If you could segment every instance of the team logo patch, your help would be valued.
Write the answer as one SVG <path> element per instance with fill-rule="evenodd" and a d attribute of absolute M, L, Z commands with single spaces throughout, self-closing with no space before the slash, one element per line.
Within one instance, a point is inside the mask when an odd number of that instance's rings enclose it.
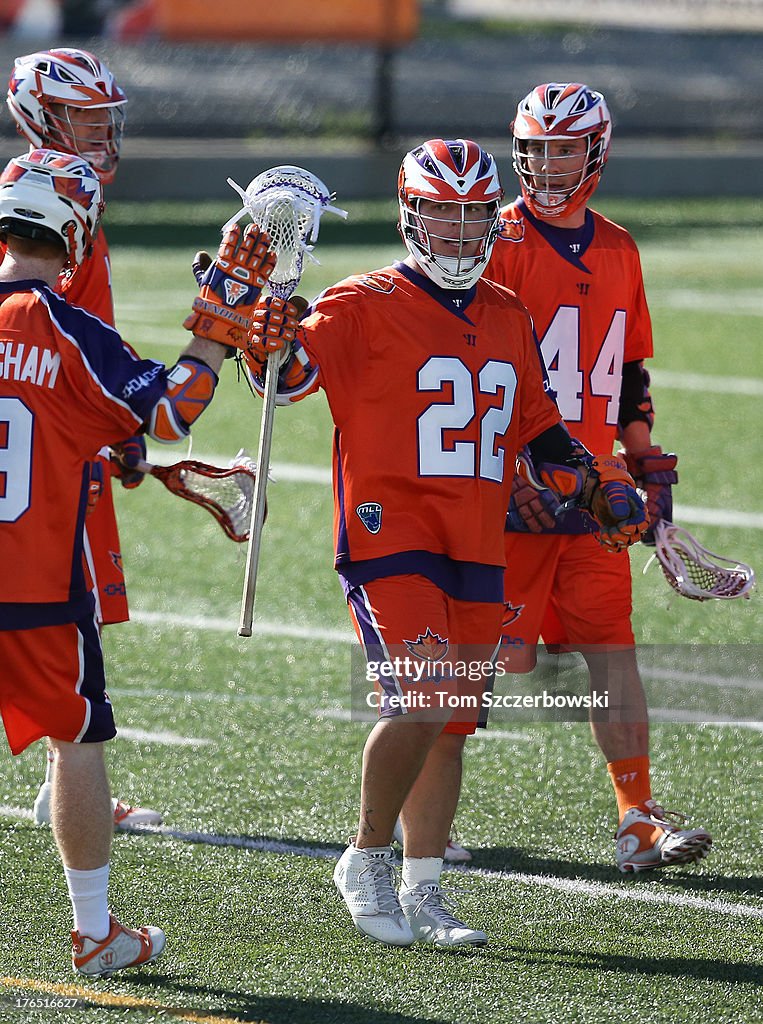
<path fill-rule="evenodd" d="M 359 283 L 375 291 L 385 294 L 389 294 L 395 289 L 396 285 L 394 280 L 390 276 L 382 274 L 377 274 L 373 275 L 362 275 Z"/>
<path fill-rule="evenodd" d="M 381 528 L 382 516 L 382 507 L 379 503 L 371 502 L 366 502 L 356 507 L 356 512 L 366 529 L 372 534 L 378 534 Z"/>
<path fill-rule="evenodd" d="M 525 234 L 525 222 L 523 218 L 516 220 L 502 220 L 500 230 L 499 237 L 506 240 L 514 242 L 521 242 Z"/>
<path fill-rule="evenodd" d="M 110 558 L 113 564 L 120 573 L 123 574 L 122 556 L 121 552 L 109 551 Z"/>
<path fill-rule="evenodd" d="M 224 285 L 226 305 L 233 306 L 248 293 L 248 286 L 240 282 L 229 278 L 224 278 Z"/>
<path fill-rule="evenodd" d="M 518 619 L 524 609 L 524 605 L 514 607 L 511 602 L 504 602 L 504 614 L 502 624 L 503 628 L 508 627 Z"/>
<path fill-rule="evenodd" d="M 438 633 L 433 633 L 428 626 L 426 631 L 423 635 L 419 634 L 415 641 L 404 640 L 406 647 L 414 656 L 430 661 L 440 661 L 447 653 L 449 645 L 448 639 L 440 637 Z"/>

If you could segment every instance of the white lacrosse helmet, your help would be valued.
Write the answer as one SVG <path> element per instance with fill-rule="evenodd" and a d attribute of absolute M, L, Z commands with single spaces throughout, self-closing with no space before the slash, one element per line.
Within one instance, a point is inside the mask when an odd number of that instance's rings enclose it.
<path fill-rule="evenodd" d="M 75 270 L 87 253 L 97 232 L 104 206 L 99 179 L 87 161 L 80 157 L 37 148 L 26 155 L 12 159 L 0 175 L 0 232 L 40 240 L 62 240 L 66 248 L 69 269 Z"/>
<path fill-rule="evenodd" d="M 520 101 L 511 129 L 513 136 L 513 166 L 520 180 L 523 197 L 533 215 L 546 218 L 567 217 L 585 203 L 597 187 L 607 161 L 611 138 L 611 117 L 603 95 L 579 83 L 549 83 L 538 86 Z M 587 146 L 584 163 L 577 179 L 573 184 L 560 185 L 560 179 L 567 176 L 570 156 L 549 156 L 549 143 L 583 139 Z M 542 174 L 531 173 L 531 162 L 528 152 L 528 142 L 546 143 Z M 537 164 L 537 154 L 532 163 Z"/>
<path fill-rule="evenodd" d="M 435 284 L 446 289 L 467 289 L 475 284 L 485 269 L 499 230 L 499 210 L 503 194 L 497 166 L 492 156 L 473 141 L 433 139 L 408 153 L 403 160 L 399 173 L 398 192 L 400 214 L 399 229 L 409 253 L 424 272 Z M 444 204 L 456 203 L 461 207 L 459 237 L 453 239 L 452 218 L 437 218 L 436 213 L 421 217 L 420 206 L 422 199 Z M 458 250 L 451 255 L 436 254 L 431 246 L 434 239 L 458 243 Z M 484 218 L 474 221 L 466 218 L 466 207 L 474 204 L 485 205 Z M 467 237 L 466 224 L 472 229 L 481 224 L 482 229 L 478 239 Z M 474 255 L 464 255 L 464 250 L 478 240 L 480 245 Z M 442 234 L 432 232 L 431 224 L 442 219 Z"/>
<path fill-rule="evenodd" d="M 656 558 L 668 583 L 679 595 L 696 600 L 749 598 L 755 585 L 755 574 L 750 566 L 714 553 L 705 548 L 688 531 L 665 520 L 660 520 L 654 530 Z"/>
<path fill-rule="evenodd" d="M 127 99 L 108 68 L 93 54 L 79 49 L 57 48 L 16 58 L 8 87 L 7 104 L 21 134 L 25 136 L 33 147 L 45 147 L 81 156 L 90 164 L 104 185 L 113 180 L 118 162 L 124 126 L 124 109 Z M 78 112 L 73 119 L 72 111 Z"/>

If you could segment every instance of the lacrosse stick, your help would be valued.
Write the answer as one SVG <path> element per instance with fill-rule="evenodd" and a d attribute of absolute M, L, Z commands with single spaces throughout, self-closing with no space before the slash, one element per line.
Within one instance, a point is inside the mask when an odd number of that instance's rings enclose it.
<path fill-rule="evenodd" d="M 700 544 L 688 531 L 665 520 L 660 520 L 654 530 L 655 544 L 655 553 L 644 568 L 644 574 L 656 557 L 668 583 L 678 594 L 691 599 L 701 601 L 716 599 L 750 598 L 755 582 L 755 574 L 750 566 L 711 552 Z"/>
<path fill-rule="evenodd" d="M 257 476 L 256 465 L 242 449 L 227 468 L 218 467 L 192 460 L 185 460 L 170 466 L 156 466 L 142 460 L 137 461 L 135 468 L 158 479 L 169 490 L 177 496 L 201 506 L 211 513 L 229 538 L 240 543 L 248 540 L 253 499 Z"/>
<path fill-rule="evenodd" d="M 287 300 L 292 296 L 301 279 L 304 257 L 317 261 L 312 254 L 313 244 L 318 236 L 320 217 L 325 212 L 332 212 L 346 218 L 347 213 L 331 205 L 332 196 L 324 184 L 310 172 L 295 166 L 283 165 L 266 170 L 252 180 L 245 191 L 229 177 L 228 182 L 240 196 L 244 205 L 224 227 L 223 233 L 245 213 L 272 238 L 270 249 L 278 259 L 268 282 L 269 291 L 276 297 Z M 256 582 L 264 517 L 266 491 L 281 352 L 270 352 L 267 359 L 257 463 L 261 470 L 256 477 L 251 515 L 241 612 L 238 636 L 251 637 Z"/>

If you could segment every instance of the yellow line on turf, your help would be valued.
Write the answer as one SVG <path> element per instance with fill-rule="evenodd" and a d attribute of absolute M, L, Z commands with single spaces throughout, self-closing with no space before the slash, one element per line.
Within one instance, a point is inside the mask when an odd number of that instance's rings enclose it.
<path fill-rule="evenodd" d="M 82 985 L 51 983 L 31 978 L 16 978 L 0 976 L 0 986 L 7 989 L 15 989 L 23 992 L 34 991 L 61 998 L 81 999 L 96 1006 L 111 1006 L 150 1011 L 158 1011 L 180 1020 L 192 1022 L 196 1024 L 241 1024 L 241 1019 L 211 1014 L 184 1007 L 170 1006 L 144 998 L 127 996 L 107 991 L 99 991 Z M 269 1024 L 265 1020 L 255 1024 Z"/>

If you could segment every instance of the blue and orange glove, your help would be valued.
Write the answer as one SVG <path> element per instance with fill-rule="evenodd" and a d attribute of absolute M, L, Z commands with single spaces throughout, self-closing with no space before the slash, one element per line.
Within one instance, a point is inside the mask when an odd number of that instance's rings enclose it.
<path fill-rule="evenodd" d="M 633 477 L 637 487 L 645 493 L 650 525 L 642 537 L 643 544 L 655 545 L 654 530 L 661 520 L 672 522 L 673 515 L 672 496 L 672 485 L 678 482 L 678 476 L 676 471 L 677 455 L 673 453 L 663 453 L 659 446 L 651 446 L 650 448 L 636 452 L 621 452 L 629 471 Z"/>
<path fill-rule="evenodd" d="M 198 253 L 194 261 L 194 272 L 201 269 L 200 291 L 193 304 L 193 312 L 185 319 L 183 326 L 197 336 L 216 342 L 230 348 L 246 349 L 253 310 L 267 281 L 275 267 L 276 255 L 269 251 L 270 237 L 254 224 L 249 224 L 243 231 L 237 223 L 227 231 L 222 241 L 216 258 L 206 270 L 202 269 L 205 253 Z"/>
<path fill-rule="evenodd" d="M 134 435 L 123 442 L 111 446 L 111 475 L 119 479 L 124 489 L 133 489 L 141 484 L 144 478 L 145 474 L 137 468 L 140 461 L 146 461 L 147 451 L 145 437 L 141 435 Z"/>
<path fill-rule="evenodd" d="M 548 488 L 538 489 L 530 484 L 520 474 L 515 474 L 512 486 L 512 490 L 507 517 L 507 528 L 516 532 L 530 532 L 537 533 L 553 529 L 556 522 L 555 513 L 561 506 L 558 496 Z"/>
<path fill-rule="evenodd" d="M 88 464 L 89 479 L 88 486 L 88 493 L 86 511 L 86 517 L 90 516 L 93 512 L 103 492 L 104 486 L 103 465 L 103 461 L 100 457 Z"/>
<path fill-rule="evenodd" d="M 273 352 L 281 353 L 279 365 L 285 363 L 289 357 L 299 324 L 299 320 L 307 307 L 307 300 L 300 296 L 296 295 L 288 300 L 269 295 L 260 301 L 253 312 L 247 354 L 247 359 L 256 373 L 261 373 L 269 355 Z"/>
<path fill-rule="evenodd" d="M 649 523 L 648 514 L 641 499 L 636 490 L 634 481 L 628 472 L 624 460 L 617 456 L 598 455 L 594 457 L 587 467 L 585 484 L 581 506 L 587 509 L 599 526 L 598 539 L 602 545 L 612 551 L 619 552 L 642 539 Z"/>

